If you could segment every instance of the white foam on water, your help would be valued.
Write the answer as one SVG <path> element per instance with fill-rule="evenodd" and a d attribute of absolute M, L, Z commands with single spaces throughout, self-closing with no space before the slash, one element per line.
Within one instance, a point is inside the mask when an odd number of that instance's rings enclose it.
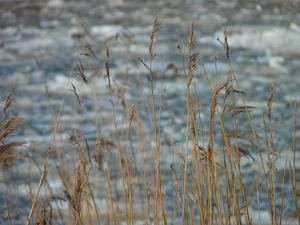
<path fill-rule="evenodd" d="M 255 224 L 271 225 L 271 217 L 269 212 L 267 211 L 260 210 L 260 211 L 249 208 L 249 211 L 250 217 L 252 220 L 252 224 L 257 225 Z M 297 220 L 292 218 L 284 218 L 282 221 L 282 225 L 294 225 L 298 224 Z M 247 221 L 244 218 L 243 222 Z"/>
<path fill-rule="evenodd" d="M 50 0 L 47 2 L 47 6 L 51 8 L 61 8 L 64 4 L 64 0 Z"/>
<path fill-rule="evenodd" d="M 122 26 L 118 25 L 103 25 L 99 26 L 93 26 L 91 29 L 91 33 L 96 36 L 99 36 L 99 39 L 106 39 L 115 36 L 122 30 Z"/>
<path fill-rule="evenodd" d="M 292 54 L 299 55 L 300 44 L 299 40 L 300 36 L 300 30 L 282 27 L 269 27 L 250 26 L 246 27 L 239 27 L 238 31 L 234 32 L 228 36 L 228 41 L 230 46 L 235 47 L 239 47 L 256 50 L 274 53 L 285 54 Z M 217 33 L 218 38 L 223 36 L 223 31 Z"/>
<path fill-rule="evenodd" d="M 108 3 L 109 5 L 114 7 L 121 6 L 124 4 L 124 0 L 108 0 Z"/>
<path fill-rule="evenodd" d="M 79 78 L 74 78 L 76 77 L 69 78 L 62 74 L 57 74 L 54 79 L 47 83 L 47 87 L 49 92 L 55 93 L 66 94 L 74 94 L 72 84 L 75 86 L 78 93 L 83 94 L 92 94 L 93 92 L 92 88 L 88 85 L 84 84 Z M 101 90 L 102 90 L 107 87 L 106 86 L 107 82 L 101 79 L 97 79 L 96 82 L 96 86 Z"/>
<path fill-rule="evenodd" d="M 300 27 L 293 23 L 291 23 L 289 27 L 277 26 L 278 27 L 272 26 L 233 26 L 228 28 L 229 33 L 228 38 L 228 42 L 231 47 L 238 48 L 253 49 L 251 50 L 261 51 L 270 54 L 299 55 L 300 43 L 299 41 L 300 37 Z M 220 30 L 215 33 L 214 38 L 210 37 L 201 37 L 198 39 L 200 43 L 208 43 L 218 45 L 220 44 L 215 40 L 219 37 L 222 42 L 224 35 L 224 31 Z"/>

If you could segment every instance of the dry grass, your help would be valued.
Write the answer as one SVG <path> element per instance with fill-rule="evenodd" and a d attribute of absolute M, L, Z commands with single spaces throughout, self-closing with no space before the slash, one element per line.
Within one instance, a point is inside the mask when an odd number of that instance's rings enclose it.
<path fill-rule="evenodd" d="M 31 205 L 27 205 L 29 214 L 25 220 L 21 217 L 16 219 L 23 224 L 126 224 L 130 225 L 137 224 L 175 224 L 232 225 L 253 224 L 249 199 L 250 194 L 247 189 L 241 163 L 241 157 L 248 157 L 263 167 L 263 178 L 253 175 L 253 183 L 256 188 L 257 205 L 260 206 L 260 195 L 266 193 L 271 225 L 281 225 L 286 218 L 283 214 L 284 204 L 284 189 L 288 178 L 292 185 L 295 213 L 300 225 L 296 167 L 296 111 L 294 117 L 293 144 L 292 142 L 293 159 L 285 164 L 283 172 L 281 176 L 276 169 L 276 153 L 273 145 L 272 112 L 272 101 L 274 93 L 274 86 L 270 87 L 269 95 L 266 105 L 266 113 L 263 113 L 267 159 L 263 158 L 263 144 L 253 128 L 253 123 L 250 110 L 255 108 L 245 103 L 245 93 L 239 89 L 230 61 L 230 48 L 227 41 L 227 30 L 224 35 L 224 41 L 219 40 L 223 47 L 228 61 L 228 79 L 222 83 L 211 88 L 210 117 L 207 137 L 201 135 L 194 97 L 191 90 L 193 84 L 197 85 L 194 79 L 199 53 L 195 50 L 193 25 L 191 25 L 186 46 L 179 46 L 179 54 L 182 59 L 186 90 L 186 111 L 185 144 L 176 153 L 179 158 L 177 164 L 171 164 L 166 173 L 161 166 L 162 161 L 161 132 L 161 114 L 163 110 L 163 96 L 161 92 L 159 104 L 155 99 L 153 62 L 156 58 L 155 43 L 160 27 L 159 17 L 154 17 L 152 30 L 149 35 L 149 60 L 140 58 L 140 62 L 144 65 L 149 74 L 149 86 L 152 94 L 149 103 L 150 123 L 152 127 L 152 137 L 148 137 L 155 145 L 149 145 L 145 141 L 144 123 L 139 116 L 139 107 L 127 101 L 121 93 L 120 102 L 127 119 L 125 133 L 128 142 L 124 143 L 115 108 L 114 90 L 118 90 L 114 85 L 110 70 L 110 51 L 108 45 L 105 51 L 104 73 L 108 83 L 112 113 L 111 125 L 114 129 L 113 135 L 108 139 L 100 135 L 101 120 L 96 116 L 95 123 L 97 128 L 96 145 L 91 147 L 87 139 L 79 132 L 72 134 L 69 139 L 70 152 L 67 158 L 56 144 L 56 136 L 60 129 L 60 116 L 64 103 L 63 98 L 52 132 L 52 139 L 40 168 L 40 178 L 35 190 L 30 195 Z M 0 128 L 0 162 L 4 166 L 17 157 L 24 157 L 25 153 L 13 151 L 17 147 L 24 146 L 24 142 L 5 143 L 8 136 L 12 135 L 24 121 L 24 117 L 13 117 L 2 121 Z M 85 85 L 90 85 L 93 91 L 95 114 L 99 109 L 99 94 L 93 80 L 99 71 L 92 71 L 90 75 L 86 74 L 83 64 L 80 60 L 75 67 L 75 73 Z M 55 169 L 63 184 L 59 194 L 53 192 L 48 182 L 49 162 L 51 158 L 55 163 Z M 239 115 L 247 115 L 251 130 L 243 130 L 238 123 Z M 173 183 L 173 197 L 167 197 L 164 187 L 166 180 Z M 230 112 L 232 129 L 225 128 L 224 114 Z M 10 94 L 4 103 L 3 112 L 8 112 L 13 99 Z M 79 90 L 72 83 L 72 90 L 79 104 L 81 103 Z M 239 140 L 248 140 L 252 146 L 244 146 Z M 10 219 L 13 214 L 8 202 L 7 214 Z M 132 145 L 132 135 L 137 137 L 136 145 Z M 277 183 L 283 188 L 279 193 L 276 188 Z M 99 204 L 100 200 L 106 201 L 105 207 Z M 221 148 L 216 147 L 216 142 L 221 143 Z M 205 140 L 206 145 L 201 145 L 201 140 Z M 256 152 L 260 159 L 253 158 Z M 45 197 L 40 196 L 42 191 L 46 193 Z M 112 166 L 113 155 L 116 160 Z M 61 204 L 54 204 L 55 199 Z M 286 175 L 290 170 L 290 178 Z M 216 141 L 217 133 L 220 139 Z M 150 153 L 145 155 L 145 149 Z M 280 201 L 280 208 L 276 207 Z M 60 205 L 67 205 L 64 209 Z M 172 209 L 167 208 L 171 204 Z"/>

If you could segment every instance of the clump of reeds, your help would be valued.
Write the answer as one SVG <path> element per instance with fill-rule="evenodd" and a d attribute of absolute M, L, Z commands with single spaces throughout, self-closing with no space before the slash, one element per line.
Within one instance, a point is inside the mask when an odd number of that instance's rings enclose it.
<path fill-rule="evenodd" d="M 16 132 L 19 127 L 23 124 L 26 119 L 27 118 L 14 116 L 14 117 L 5 118 L 3 121 L 0 121 L 0 163 L 3 168 L 6 168 L 12 165 L 14 159 L 19 158 L 26 157 L 26 154 L 23 152 L 16 152 L 15 153 L 14 148 L 25 146 L 27 142 L 16 141 L 8 143 L 7 143 L 6 139 L 11 135 Z M 7 97 L 3 105 L 3 109 L 2 110 L 5 115 L 6 112 L 10 106 L 13 101 L 13 96 L 11 92 Z"/>
<path fill-rule="evenodd" d="M 276 169 L 276 153 L 274 148 L 272 122 L 272 104 L 275 86 L 270 87 L 266 108 L 263 114 L 265 134 L 266 149 L 263 149 L 262 138 L 258 136 L 254 128 L 251 113 L 254 107 L 246 104 L 245 93 L 240 89 L 231 64 L 227 30 L 224 33 L 224 41 L 218 40 L 223 47 L 228 64 L 228 72 L 226 80 L 210 88 L 209 124 L 207 126 L 207 136 L 200 132 L 198 117 L 195 108 L 196 104 L 191 85 L 196 85 L 197 61 L 200 54 L 194 43 L 194 25 L 190 26 L 186 45 L 178 46 L 179 54 L 182 59 L 185 82 L 186 115 L 178 115 L 186 118 L 184 143 L 179 151 L 176 146 L 175 155 L 179 158 L 177 162 L 170 165 L 170 169 L 166 171 L 161 167 L 162 160 L 161 133 L 162 94 L 154 92 L 155 79 L 152 64 L 156 58 L 155 43 L 160 27 L 160 20 L 157 15 L 153 21 L 152 29 L 149 35 L 148 60 L 139 58 L 140 62 L 144 65 L 148 72 L 151 95 L 149 103 L 150 121 L 152 133 L 148 138 L 153 145 L 144 143 L 145 137 L 144 124 L 139 115 L 138 105 L 127 101 L 126 96 L 118 93 L 118 87 L 111 88 L 114 83 L 110 71 L 110 51 L 108 45 L 105 50 L 104 75 L 108 83 L 111 118 L 108 119 L 113 130 L 108 137 L 101 136 L 99 131 L 103 122 L 96 116 L 96 142 L 93 147 L 80 131 L 72 133 L 69 138 L 69 150 L 66 158 L 65 150 L 55 146 L 57 134 L 60 128 L 60 115 L 63 105 L 62 101 L 52 132 L 52 139 L 44 158 L 40 179 L 35 191 L 31 196 L 31 204 L 25 224 L 109 224 L 126 224 L 131 225 L 140 223 L 147 225 L 153 224 L 212 225 L 253 224 L 250 205 L 250 197 L 241 166 L 241 157 L 247 157 L 262 165 L 263 181 L 255 179 L 258 206 L 260 202 L 260 193 L 266 193 L 271 225 L 280 225 L 283 219 L 284 191 L 278 193 L 275 186 L 279 182 L 285 189 L 287 162 L 282 175 L 278 175 Z M 0 126 L 0 162 L 5 164 L 11 158 L 15 158 L 10 149 L 25 144 L 21 142 L 5 143 L 6 138 L 13 133 L 25 120 L 20 117 L 13 117 L 3 121 Z M 296 214 L 300 225 L 296 168 L 296 114 L 295 112 L 292 149 L 294 158 L 290 163 L 290 177 Z M 86 86 L 92 86 L 94 91 L 95 113 L 100 115 L 99 96 L 94 80 L 99 70 L 92 71 L 89 77 L 86 72 L 80 60 L 75 67 L 75 75 L 79 77 Z M 54 193 L 48 183 L 49 161 L 53 157 L 55 168 L 63 184 L 60 194 Z M 125 115 L 125 126 L 117 123 L 117 113 L 123 113 L 116 110 L 117 99 L 119 99 Z M 247 117 L 250 128 L 244 129 L 237 124 L 241 115 Z M 167 181 L 173 184 L 173 198 L 167 197 L 164 187 Z M 79 90 L 72 83 L 72 88 L 80 107 L 82 107 Z M 12 96 L 8 96 L 3 108 L 3 112 L 7 111 L 12 102 Z M 54 198 L 67 205 L 67 210 L 63 210 L 60 206 L 53 203 Z M 46 199 L 43 203 L 39 196 L 43 187 L 47 191 Z M 161 94 L 159 103 L 155 101 L 156 94 Z M 230 120 L 224 118 L 226 113 L 231 115 Z M 267 154 L 266 162 L 262 156 L 263 152 Z M 105 202 L 104 206 L 98 203 L 101 199 Z M 90 177 L 91 172 L 95 174 L 92 181 Z M 242 141 L 248 141 L 249 145 L 245 146 Z M 281 208 L 276 207 L 279 200 Z M 146 156 L 145 151 L 152 153 Z M 133 135 L 138 138 L 134 142 Z M 167 207 L 172 205 L 172 211 Z M 268 121 L 264 119 L 266 113 Z M 217 142 L 222 144 L 218 147 Z"/>

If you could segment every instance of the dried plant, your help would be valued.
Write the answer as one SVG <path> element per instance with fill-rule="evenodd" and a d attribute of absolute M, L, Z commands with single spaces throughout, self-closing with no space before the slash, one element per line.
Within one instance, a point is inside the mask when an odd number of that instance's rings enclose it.
<path fill-rule="evenodd" d="M 269 89 L 266 112 L 262 114 L 263 126 L 265 137 L 253 128 L 255 124 L 251 116 L 252 110 L 259 110 L 245 103 L 246 93 L 240 89 L 230 62 L 230 48 L 228 42 L 228 30 L 224 31 L 224 41 L 218 40 L 223 46 L 228 65 L 228 72 L 224 74 L 227 78 L 222 82 L 214 86 L 208 81 L 211 92 L 206 124 L 201 121 L 199 101 L 193 88 L 197 89 L 198 64 L 197 59 L 201 56 L 194 41 L 195 28 L 193 23 L 189 28 L 186 44 L 179 45 L 179 53 L 183 64 L 180 68 L 172 63 L 167 66 L 167 70 L 172 69 L 181 78 L 185 78 L 185 106 L 177 105 L 184 108 L 185 114 L 168 115 L 169 109 L 163 106 L 163 93 L 155 93 L 155 85 L 164 79 L 155 79 L 152 64 L 156 59 L 155 44 L 160 26 L 160 20 L 157 15 L 153 21 L 148 44 L 148 61 L 139 56 L 139 60 L 146 69 L 149 83 L 148 92 L 143 92 L 143 79 L 140 73 L 136 77 L 140 85 L 137 89 L 138 94 L 144 95 L 149 121 L 144 121 L 142 103 L 131 104 L 127 97 L 127 88 L 123 88 L 116 82 L 115 93 L 111 88 L 112 82 L 110 68 L 110 48 L 106 46 L 104 57 L 105 63 L 103 70 L 95 68 L 87 77 L 84 64 L 79 59 L 74 72 L 86 86 L 93 88 L 95 122 L 96 134 L 83 136 L 80 122 L 75 131 L 66 140 L 62 134 L 63 148 L 57 140 L 61 131 L 63 135 L 65 130 L 60 131 L 60 117 L 63 110 L 63 98 L 52 132 L 52 139 L 42 156 L 43 160 L 36 163 L 41 174 L 37 184 L 33 185 L 30 180 L 28 197 L 30 204 L 25 224 L 76 224 L 80 225 L 87 224 L 146 224 L 223 225 L 254 225 L 251 207 L 253 194 L 257 198 L 259 214 L 261 210 L 261 195 L 266 199 L 271 225 L 280 225 L 284 221 L 285 199 L 285 187 L 290 181 L 295 214 L 300 225 L 297 179 L 296 150 L 297 112 L 295 112 L 292 142 L 293 160 L 285 162 L 283 171 L 276 169 L 277 161 L 281 160 L 275 140 L 272 117 L 272 105 L 274 93 L 274 84 Z M 17 157 L 28 157 L 25 153 L 14 150 L 28 143 L 20 141 L 8 142 L 7 138 L 16 131 L 26 118 L 20 117 L 11 117 L 0 123 L 0 164 L 5 168 Z M 170 143 L 164 136 L 164 122 L 172 123 L 173 117 L 177 118 L 184 116 L 185 127 L 175 130 L 181 134 L 185 131 L 181 143 Z M 102 71 L 108 83 L 110 113 L 102 113 L 102 95 L 107 105 L 107 97 L 98 91 L 97 77 Z M 248 166 L 258 168 L 256 176 L 253 180 L 254 190 L 252 190 L 243 169 L 244 159 Z M 48 182 L 55 173 L 63 186 L 54 191 Z M 91 44 L 87 43 L 82 54 L 97 59 Z M 13 100 L 10 94 L 4 103 L 3 112 L 7 112 Z M 79 92 L 75 85 L 71 83 L 77 102 L 81 104 Z M 131 87 L 131 78 L 127 70 L 124 85 Z M 166 161 L 163 157 L 175 158 L 173 162 L 166 166 Z M 14 215 L 13 210 L 9 209 L 8 214 L 11 219 Z M 80 107 L 83 116 L 87 109 Z M 78 37 L 83 44 L 84 37 Z M 174 155 L 168 155 L 168 148 Z M 282 189 L 277 190 L 278 183 Z M 248 120 L 244 119 L 245 114 Z"/>
<path fill-rule="evenodd" d="M 5 113 L 10 106 L 13 101 L 13 96 L 11 92 L 7 97 L 4 104 L 3 109 L 3 113 Z"/>
<path fill-rule="evenodd" d="M 26 119 L 23 117 L 12 117 L 2 123 L 4 124 L 0 124 L 0 141 L 3 142 L 7 136 L 8 136 L 16 131 L 16 130 Z"/>
<path fill-rule="evenodd" d="M 77 69 L 74 72 L 74 73 L 76 76 L 80 76 L 79 77 L 83 82 L 83 83 L 87 85 L 88 84 L 88 80 L 86 74 L 85 74 L 83 65 L 80 59 L 78 59 L 78 62 L 75 67 Z"/>
<path fill-rule="evenodd" d="M 153 20 L 152 27 L 152 29 L 149 36 L 150 36 L 150 39 L 148 49 L 150 58 L 154 58 L 156 54 L 155 55 L 154 49 L 154 45 L 155 39 L 160 28 L 160 24 L 161 25 L 159 20 L 159 16 L 155 16 Z"/>
<path fill-rule="evenodd" d="M 52 208 L 51 204 L 47 203 L 44 204 L 44 205 L 37 210 L 37 214 L 34 222 L 32 223 L 35 225 L 52 225 L 52 216 L 53 218 L 52 212 Z"/>
<path fill-rule="evenodd" d="M 2 167 L 3 168 L 7 168 L 13 165 L 13 161 L 17 158 L 23 158 L 28 157 L 26 153 L 19 152 L 15 152 L 14 149 L 17 147 L 23 147 L 28 144 L 27 143 L 27 142 L 18 141 L 5 144 L 5 141 L 8 136 L 14 133 L 25 120 L 25 118 L 23 117 L 13 117 L 8 119 L 1 124 L 0 125 L 0 142 L 3 144 L 0 144 L 0 163 Z"/>
<path fill-rule="evenodd" d="M 274 92 L 275 85 L 273 85 L 275 84 L 271 85 L 269 89 L 269 93 L 267 103 L 267 112 L 268 118 L 271 122 L 272 105 L 273 96 Z"/>

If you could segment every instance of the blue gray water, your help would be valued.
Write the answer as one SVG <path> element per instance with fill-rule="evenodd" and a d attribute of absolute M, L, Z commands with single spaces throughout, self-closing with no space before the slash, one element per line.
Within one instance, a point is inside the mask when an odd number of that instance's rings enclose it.
<path fill-rule="evenodd" d="M 138 109 L 139 118 L 144 122 L 143 133 L 132 136 L 133 142 L 138 146 L 142 139 L 147 147 L 152 145 L 149 105 L 151 94 L 147 70 L 139 61 L 138 57 L 148 60 L 148 45 L 153 17 L 159 14 L 161 24 L 155 45 L 156 58 L 153 62 L 154 78 L 154 89 L 158 106 L 162 92 L 164 102 L 160 117 L 162 152 L 162 164 L 168 172 L 170 164 L 179 160 L 175 149 L 181 149 L 185 131 L 185 83 L 182 69 L 183 65 L 177 46 L 186 43 L 189 25 L 194 23 L 195 51 L 200 51 L 199 64 L 195 73 L 194 95 L 200 110 L 199 117 L 204 128 L 198 130 L 206 135 L 209 116 L 210 91 L 208 78 L 212 87 L 226 79 L 228 68 L 223 49 L 217 39 L 223 40 L 225 26 L 228 31 L 228 38 L 231 49 L 231 60 L 240 89 L 245 90 L 247 104 L 256 107 L 252 112 L 255 128 L 259 136 L 264 137 L 262 111 L 266 110 L 269 86 L 275 84 L 272 113 L 274 124 L 274 147 L 280 156 L 277 161 L 277 169 L 282 172 L 285 160 L 291 159 L 291 155 L 294 103 L 300 101 L 299 87 L 300 83 L 300 4 L 292 1 L 233 1 L 176 0 L 154 1 L 115 0 L 109 1 L 92 0 L 86 1 L 57 0 L 39 1 L 12 1 L 0 1 L 0 72 L 1 104 L 12 88 L 14 88 L 14 103 L 6 116 L 18 115 L 28 117 L 27 121 L 19 132 L 10 138 L 13 140 L 27 140 L 29 153 L 36 161 L 41 160 L 39 155 L 45 151 L 51 139 L 51 130 L 63 99 L 64 99 L 60 122 L 60 131 L 57 138 L 57 146 L 64 149 L 69 136 L 78 129 L 92 145 L 95 141 L 97 128 L 94 123 L 97 117 L 100 122 L 99 134 L 105 138 L 112 139 L 114 131 L 112 124 L 112 100 L 115 105 L 120 132 L 126 134 L 127 126 L 123 99 L 128 107 L 134 103 Z M 26 176 L 28 161 L 20 161 L 1 178 L 0 191 L 14 196 L 17 205 L 26 204 Z M 242 158 L 243 171 L 246 175 L 245 183 L 254 190 L 253 177 L 261 169 L 259 164 L 252 163 L 252 159 Z M 108 82 L 105 76 L 105 49 L 107 42 L 110 50 L 110 71 L 114 92 L 112 96 L 107 86 Z M 285 194 L 286 204 L 285 214 L 290 218 L 293 213 L 293 206 L 290 183 L 288 181 Z M 76 65 L 81 62 L 90 82 L 86 85 L 74 73 Z M 4 183 L 5 179 L 9 179 L 17 190 L 13 195 Z M 53 173 L 53 178 L 50 182 L 54 189 L 59 189 L 61 184 Z M 172 191 L 172 184 L 165 180 L 166 195 Z M 268 204 L 262 196 L 261 209 L 267 210 Z M 80 106 L 72 89 L 72 83 L 76 88 L 79 96 Z M 300 138 L 299 124 L 296 123 L 296 138 Z M 252 206 L 254 216 L 257 209 L 257 204 L 254 200 Z M 1 224 L 7 222 L 7 215 L 2 215 Z M 299 154 L 297 149 L 297 171 L 299 171 Z M 99 205 L 104 204 L 103 196 L 99 196 Z M 267 211 L 263 211 L 266 224 L 268 223 Z M 144 147 L 143 157 L 150 157 Z M 39 174 L 37 169 L 33 167 L 33 174 Z M 253 158 L 260 159 L 253 150 Z M 6 203 L 5 197 L 1 197 L 0 201 Z M 296 183 L 300 185 L 299 175 Z M 95 92 L 98 97 L 95 104 Z"/>

